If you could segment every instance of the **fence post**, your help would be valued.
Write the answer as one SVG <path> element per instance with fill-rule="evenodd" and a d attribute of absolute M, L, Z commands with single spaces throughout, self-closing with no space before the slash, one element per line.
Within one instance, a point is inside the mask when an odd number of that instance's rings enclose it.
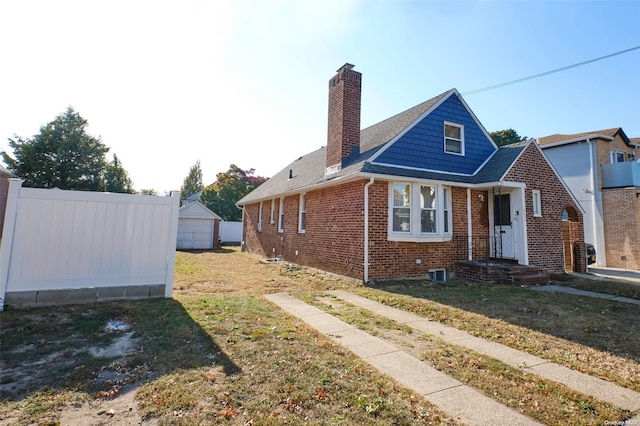
<path fill-rule="evenodd" d="M 167 250 L 167 266 L 165 280 L 165 297 L 169 298 L 172 297 L 174 274 L 176 254 L 176 246 L 178 221 L 180 202 L 180 191 L 173 190 L 170 194 L 174 201 L 171 206 L 172 212 L 170 226 L 170 234 L 168 234 L 174 238 L 169 238 Z"/>
<path fill-rule="evenodd" d="M 0 241 L 0 312 L 4 309 L 5 296 L 8 283 L 9 272 L 13 242 L 15 231 L 16 219 L 19 195 L 21 186 L 23 181 L 16 178 L 10 178 L 6 204 L 5 216 L 4 221 L 2 238 Z"/>

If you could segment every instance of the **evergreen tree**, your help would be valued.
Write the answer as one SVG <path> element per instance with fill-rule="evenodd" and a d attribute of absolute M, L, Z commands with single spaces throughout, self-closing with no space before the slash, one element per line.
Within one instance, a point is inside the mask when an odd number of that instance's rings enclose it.
<path fill-rule="evenodd" d="M 191 168 L 188 175 L 184 180 L 181 189 L 181 197 L 183 200 L 203 189 L 204 185 L 203 184 L 202 172 L 199 159 Z"/>

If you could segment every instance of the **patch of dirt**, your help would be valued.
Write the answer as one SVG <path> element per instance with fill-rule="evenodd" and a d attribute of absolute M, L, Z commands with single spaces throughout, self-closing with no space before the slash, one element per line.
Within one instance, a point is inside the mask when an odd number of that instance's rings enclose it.
<path fill-rule="evenodd" d="M 124 392 L 119 393 L 117 397 L 112 399 L 99 399 L 89 402 L 85 402 L 80 405 L 72 405 L 65 407 L 61 413 L 60 420 L 60 425 L 77 426 L 120 425 L 145 425 L 152 426 L 157 425 L 157 420 L 153 419 L 146 421 L 142 420 L 138 414 L 137 409 L 138 404 L 135 399 L 135 394 L 138 386 L 132 386 Z"/>
<path fill-rule="evenodd" d="M 146 366 L 142 365 L 132 368 L 121 367 L 128 357 L 141 352 L 140 339 L 134 337 L 136 332 L 128 325 L 119 321 L 110 321 L 105 328 L 106 333 L 118 334 L 107 347 L 92 346 L 83 348 L 82 352 L 87 351 L 94 357 L 111 358 L 110 364 L 95 373 L 94 384 L 112 388 L 108 391 L 100 392 L 95 395 L 93 400 L 80 402 L 74 401 L 67 403 L 61 411 L 59 420 L 61 425 L 156 425 L 156 420 L 143 421 L 139 415 L 134 397 L 138 386 L 137 377 L 146 373 Z M 23 362 L 12 368 L 8 367 L 5 362 L 0 362 L 0 377 L 12 379 L 6 382 L 0 380 L 0 392 L 4 395 L 9 395 L 16 398 L 41 387 L 46 381 L 46 375 L 52 366 L 59 370 L 76 364 L 76 357 L 81 351 L 77 350 L 72 352 L 67 350 L 53 353 L 28 361 Z M 20 413 L 16 412 L 5 413 L 0 420 L 0 426 L 9 425 L 19 420 Z M 32 350 L 34 345 L 21 345 L 11 352 L 15 353 L 27 353 Z"/>

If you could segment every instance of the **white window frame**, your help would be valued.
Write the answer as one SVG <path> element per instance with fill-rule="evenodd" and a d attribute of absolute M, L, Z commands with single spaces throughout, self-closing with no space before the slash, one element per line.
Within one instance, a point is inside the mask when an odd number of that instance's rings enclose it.
<path fill-rule="evenodd" d="M 442 268 L 437 268 L 439 269 L 430 269 L 428 272 L 429 280 L 437 282 L 446 282 L 447 280 L 447 273 L 446 269 Z"/>
<path fill-rule="evenodd" d="M 443 146 L 444 152 L 448 154 L 464 156 L 465 154 L 465 143 L 464 130 L 464 126 L 460 124 L 445 121 L 443 125 Z M 449 137 L 446 136 L 446 126 L 449 126 L 459 128 L 460 132 L 460 139 Z M 460 152 L 456 152 L 447 150 L 447 140 L 455 141 L 460 143 Z"/>
<path fill-rule="evenodd" d="M 440 242 L 452 240 L 451 188 L 437 183 L 422 181 L 399 181 L 395 182 L 389 182 L 388 193 L 388 241 L 423 242 Z M 422 214 L 421 195 L 421 188 L 426 186 L 434 188 L 436 197 L 435 206 L 436 227 L 435 232 L 422 232 L 421 225 Z M 401 230 L 394 231 L 394 217 L 397 209 L 409 210 L 408 226 Z M 408 187 L 409 194 L 403 198 L 402 205 L 394 202 L 394 189 L 395 185 Z"/>
<path fill-rule="evenodd" d="M 625 162 L 626 160 L 626 153 L 622 151 L 615 150 L 611 150 L 613 151 L 610 151 L 610 160 L 612 164 L 614 163 L 618 163 Z M 619 156 L 622 156 L 622 161 L 619 161 Z"/>
<path fill-rule="evenodd" d="M 532 190 L 532 212 L 534 217 L 542 217 L 542 213 L 541 194 L 540 190 Z"/>
<path fill-rule="evenodd" d="M 258 225 L 258 232 L 260 232 L 262 231 L 263 223 L 263 201 L 260 201 L 259 206 Z"/>
<path fill-rule="evenodd" d="M 275 224 L 275 205 L 276 199 L 272 199 L 271 202 L 270 223 L 272 224 Z"/>
<path fill-rule="evenodd" d="M 285 198 L 281 196 L 279 203 L 278 224 L 278 233 L 283 233 L 284 231 L 284 210 Z"/>
<path fill-rule="evenodd" d="M 298 229 L 298 233 L 306 233 L 306 193 L 301 193 L 299 199 L 299 206 Z"/>

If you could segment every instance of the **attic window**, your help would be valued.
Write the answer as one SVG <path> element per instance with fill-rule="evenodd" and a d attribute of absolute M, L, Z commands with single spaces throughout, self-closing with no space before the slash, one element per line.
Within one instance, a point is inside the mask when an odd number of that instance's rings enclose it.
<path fill-rule="evenodd" d="M 461 125 L 445 122 L 444 125 L 444 149 L 446 153 L 461 155 L 464 155 L 464 127 Z"/>

